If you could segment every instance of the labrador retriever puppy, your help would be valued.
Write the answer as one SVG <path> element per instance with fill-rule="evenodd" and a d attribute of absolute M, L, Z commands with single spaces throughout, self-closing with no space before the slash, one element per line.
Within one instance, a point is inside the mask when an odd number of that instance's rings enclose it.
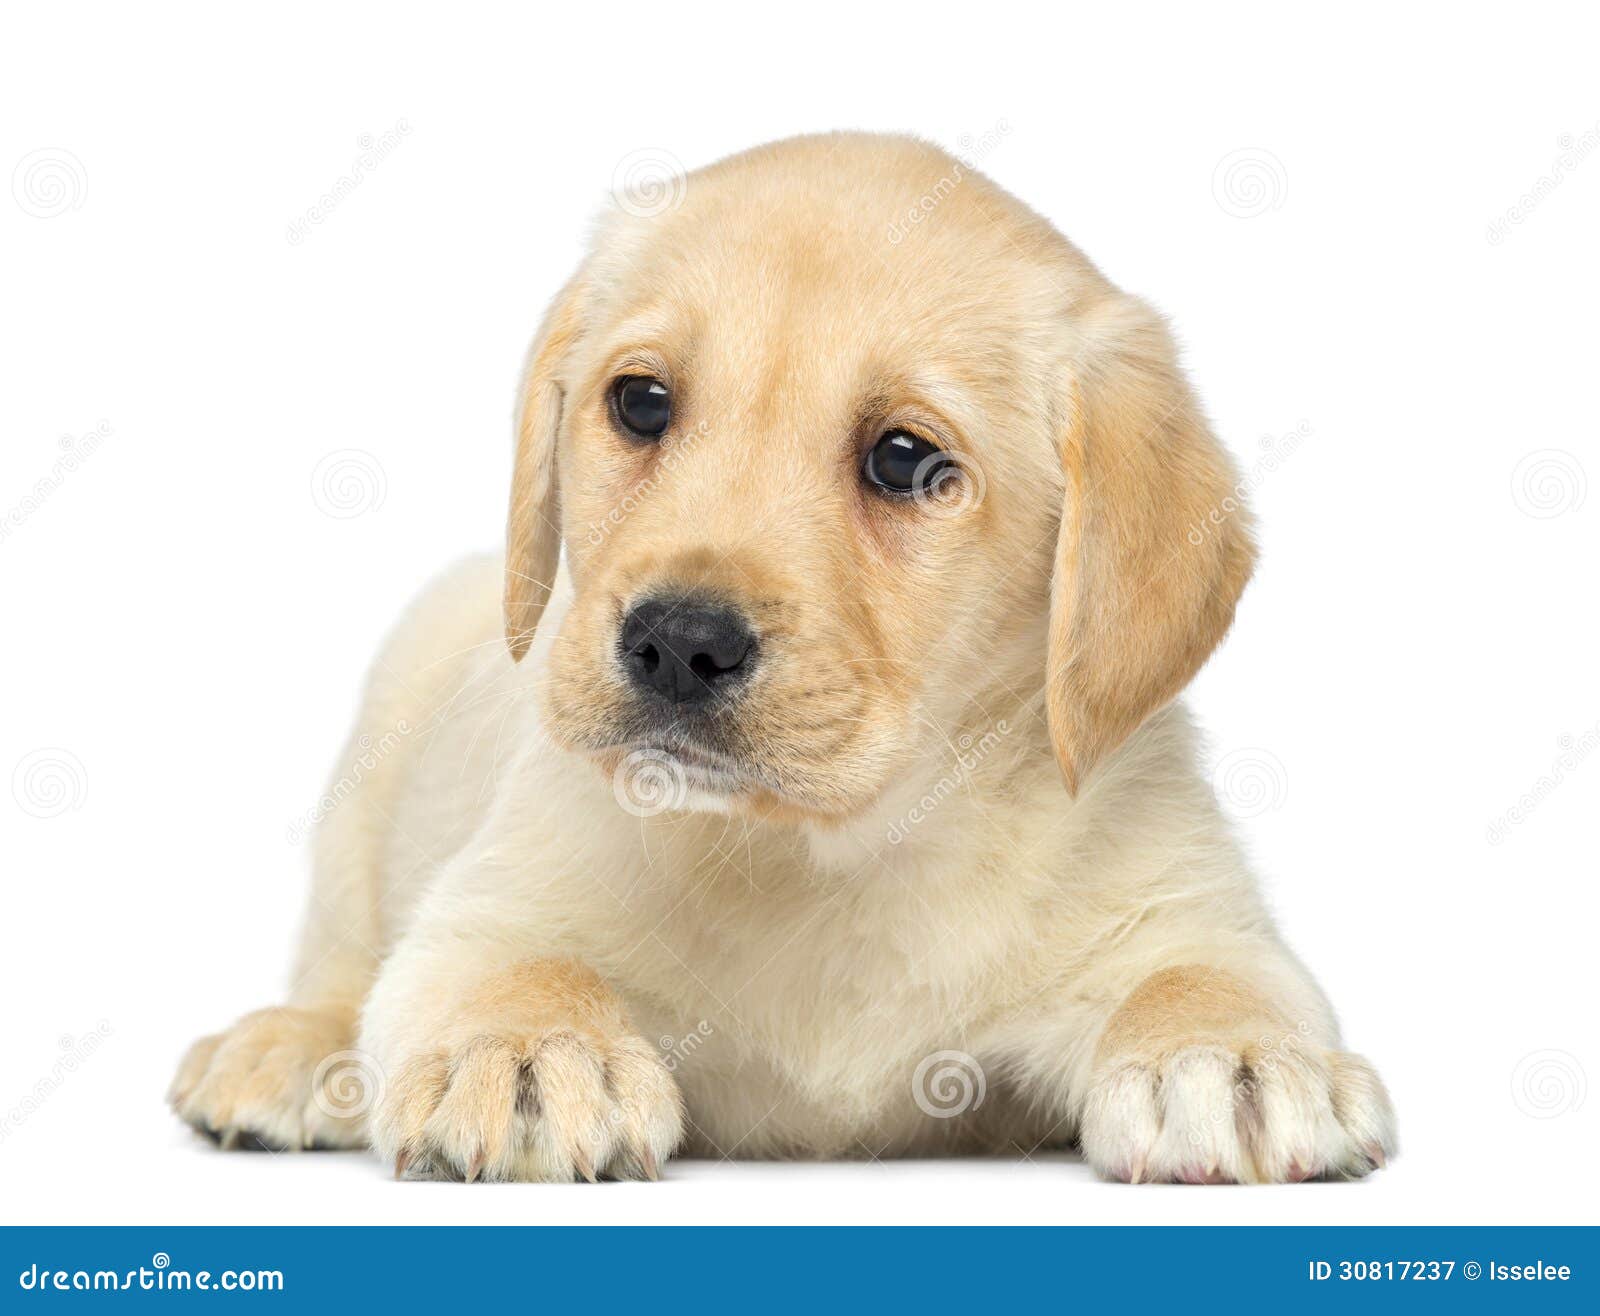
<path fill-rule="evenodd" d="M 1367 1174 L 1395 1150 L 1391 1103 L 1370 1064 L 1343 1049 L 1330 1005 L 1276 931 L 1200 768 L 1191 721 L 1174 699 L 1225 634 L 1254 559 L 1233 465 L 1201 417 L 1160 317 L 1108 281 L 1046 221 L 952 156 L 908 138 L 839 133 L 769 144 L 689 175 L 670 205 L 611 212 L 536 335 L 521 392 L 506 555 L 455 568 L 426 590 L 377 658 L 353 741 L 319 810 L 313 896 L 289 1000 L 194 1044 L 170 1094 L 181 1117 L 223 1140 L 281 1147 L 371 1145 L 404 1178 L 559 1180 L 657 1176 L 668 1156 L 835 1157 L 987 1152 L 1076 1144 L 1101 1176 L 1127 1181 L 1256 1182 Z"/>

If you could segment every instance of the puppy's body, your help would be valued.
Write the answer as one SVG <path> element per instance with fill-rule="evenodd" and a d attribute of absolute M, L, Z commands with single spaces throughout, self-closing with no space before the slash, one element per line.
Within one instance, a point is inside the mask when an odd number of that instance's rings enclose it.
<path fill-rule="evenodd" d="M 506 1178 L 655 1173 L 666 1154 L 838 1156 L 1081 1145 L 1099 1170 L 1116 1177 L 1254 1180 L 1366 1172 L 1394 1142 L 1387 1101 L 1366 1063 L 1342 1052 L 1327 1003 L 1279 939 L 1201 775 L 1186 714 L 1168 701 L 1224 629 L 1250 560 L 1242 525 L 1208 525 L 1228 472 L 1134 307 L 1002 192 L 917 143 L 848 137 L 787 143 L 694 176 L 683 216 L 611 230 L 548 323 L 530 367 L 508 562 L 471 561 L 431 586 L 379 657 L 349 757 L 365 766 L 317 837 L 316 889 L 290 1007 L 253 1015 L 187 1057 L 173 1095 L 192 1122 L 290 1145 L 370 1141 L 409 1173 Z M 733 601 L 750 617 L 758 666 L 709 722 L 676 706 L 648 724 L 615 637 L 620 617 L 663 583 Z M 865 437 L 921 422 L 981 468 L 981 498 L 913 510 L 858 490 L 849 432 L 869 406 Z M 608 435 L 595 381 L 645 372 L 671 378 L 675 424 L 695 422 L 672 470 Z M 932 170 L 957 171 L 942 237 L 918 257 L 873 251 L 848 218 L 866 204 L 890 223 Z M 907 286 L 959 253 L 984 274 L 919 301 Z M 539 617 L 553 559 L 557 465 L 561 531 L 572 557 Z M 351 1101 L 326 1057 L 348 1051 L 362 1087 Z M 898 299 L 890 314 L 840 325 L 840 311 Z M 821 177 L 846 196 L 813 201 Z M 1069 377 L 1047 382 L 1062 351 Z"/>

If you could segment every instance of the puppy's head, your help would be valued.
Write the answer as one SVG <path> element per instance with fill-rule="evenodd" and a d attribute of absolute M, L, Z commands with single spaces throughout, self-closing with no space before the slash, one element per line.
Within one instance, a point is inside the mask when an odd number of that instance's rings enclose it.
<path fill-rule="evenodd" d="M 677 208 L 648 218 L 611 215 L 583 266 L 553 305 L 532 351 L 521 411 L 509 532 L 505 619 L 513 654 L 526 652 L 565 543 L 575 598 L 553 643 L 546 697 L 552 734 L 611 768 L 636 750 L 670 755 L 700 797 L 811 820 L 844 819 L 868 806 L 894 774 L 997 696 L 1045 716 L 1069 789 L 1187 681 L 1225 631 L 1252 564 L 1248 533 L 1231 497 L 1231 466 L 1199 416 L 1158 318 L 1111 286 L 1044 221 L 952 157 L 911 139 L 845 135 L 799 139 L 756 150 L 690 176 Z"/>

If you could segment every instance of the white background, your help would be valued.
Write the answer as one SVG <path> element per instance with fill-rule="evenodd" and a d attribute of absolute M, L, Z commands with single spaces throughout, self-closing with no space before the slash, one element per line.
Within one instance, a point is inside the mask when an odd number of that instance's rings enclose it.
<path fill-rule="evenodd" d="M 1595 987 L 1600 703 L 1595 567 L 1600 558 L 1600 431 L 1594 405 L 1600 202 L 1600 25 L 1581 8 L 1327 10 L 1017 6 L 961 5 L 374 7 L 270 6 L 254 22 L 216 8 L 9 6 L 0 42 L 0 266 L 1 825 L 5 890 L 0 913 L 0 1175 L 4 1219 L 169 1222 L 290 1221 L 1593 1222 L 1600 1060 Z M 755 142 L 832 126 L 911 130 L 982 157 L 981 168 L 1055 220 L 1111 277 L 1171 314 L 1202 397 L 1252 479 L 1265 556 L 1231 637 L 1191 693 L 1288 933 L 1339 1004 L 1351 1044 L 1379 1063 L 1401 1112 L 1403 1155 L 1366 1184 L 1208 1190 L 1100 1185 L 1075 1158 L 853 1166 L 678 1163 L 663 1184 L 560 1188 L 393 1184 L 366 1155 L 219 1155 L 175 1124 L 161 1095 L 185 1044 L 282 993 L 307 858 L 285 829 L 313 805 L 354 710 L 362 670 L 401 604 L 440 566 L 501 536 L 514 376 L 541 309 L 575 262 L 585 224 L 636 151 L 693 167 Z M 288 232 L 385 132 L 399 144 L 296 243 Z M 365 453 L 353 489 L 329 480 L 329 453 Z"/>

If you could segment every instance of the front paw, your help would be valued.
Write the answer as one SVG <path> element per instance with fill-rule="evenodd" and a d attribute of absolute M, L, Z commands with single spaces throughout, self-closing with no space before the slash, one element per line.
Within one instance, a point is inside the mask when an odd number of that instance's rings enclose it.
<path fill-rule="evenodd" d="M 224 1033 L 202 1038 L 190 1047 L 169 1090 L 168 1100 L 183 1120 L 216 1138 L 224 1149 L 245 1146 L 284 1150 L 365 1146 L 364 1117 L 379 1080 L 368 1059 L 353 1049 L 354 1015 L 349 1011 L 282 1006 L 247 1014 Z"/>
<path fill-rule="evenodd" d="M 578 1178 L 658 1178 L 660 1166 L 682 1139 L 682 1099 L 668 1069 L 644 1040 L 632 1034 L 606 1036 L 560 1026 L 534 1035 L 479 1034 L 455 1046 L 412 1056 L 398 1067 L 372 1119 L 372 1139 L 380 1153 L 393 1158 L 397 1177 L 465 1180 L 570 1182 Z"/>
<path fill-rule="evenodd" d="M 1396 1146 L 1394 1117 L 1386 1091 L 1369 1062 L 1357 1055 L 1320 1048 L 1294 1037 L 1266 1037 L 1244 1044 L 1196 1042 L 1159 1055 L 1113 1056 L 1095 1070 L 1083 1112 L 1079 1139 L 1086 1159 L 1105 1177 L 1131 1182 L 1278 1183 L 1325 1177 L 1360 1177 L 1384 1165 Z"/>

